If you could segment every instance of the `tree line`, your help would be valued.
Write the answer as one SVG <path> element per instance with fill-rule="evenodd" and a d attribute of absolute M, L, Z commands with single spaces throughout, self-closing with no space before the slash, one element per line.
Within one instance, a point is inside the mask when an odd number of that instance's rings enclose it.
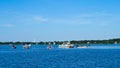
<path fill-rule="evenodd" d="M 45 42 L 39 41 L 41 42 L 19 42 L 21 41 L 13 42 L 0 42 L 0 44 L 24 44 L 22 45 L 27 44 L 47 44 L 45 45 L 52 44 L 63 44 L 65 42 L 70 42 L 72 44 L 120 44 L 120 38 L 115 38 L 115 39 L 101 40 L 79 40 L 65 41 L 58 41 L 50 42 L 52 41 Z"/>

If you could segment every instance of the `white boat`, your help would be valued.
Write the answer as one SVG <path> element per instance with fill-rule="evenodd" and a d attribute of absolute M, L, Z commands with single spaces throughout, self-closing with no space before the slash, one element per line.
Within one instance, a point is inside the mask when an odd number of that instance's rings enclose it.
<path fill-rule="evenodd" d="M 23 48 L 28 49 L 31 47 L 31 44 L 25 44 L 23 47 Z"/>
<path fill-rule="evenodd" d="M 85 45 L 83 45 L 85 46 L 81 45 L 83 46 L 79 46 L 76 48 L 89 48 L 88 44 L 87 46 Z"/>
<path fill-rule="evenodd" d="M 58 46 L 58 48 L 73 48 L 75 46 L 73 44 L 67 43 L 68 44 L 63 43 L 63 44 Z"/>

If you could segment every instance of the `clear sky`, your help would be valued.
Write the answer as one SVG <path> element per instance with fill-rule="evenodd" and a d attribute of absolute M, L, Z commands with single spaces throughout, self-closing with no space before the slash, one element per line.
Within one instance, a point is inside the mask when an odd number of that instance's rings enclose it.
<path fill-rule="evenodd" d="M 53 41 L 72 40 L 90 40 L 116 38 L 120 38 L 120 0 L 0 0 L 0 41 L 34 41 L 32 40 L 39 41 Z"/>

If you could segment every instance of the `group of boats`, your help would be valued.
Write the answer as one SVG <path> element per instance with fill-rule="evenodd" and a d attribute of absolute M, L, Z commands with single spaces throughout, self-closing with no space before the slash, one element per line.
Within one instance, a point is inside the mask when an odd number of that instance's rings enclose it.
<path fill-rule="evenodd" d="M 91 46 L 87 45 L 76 45 L 68 43 L 63 43 L 62 45 L 58 45 L 58 48 L 89 48 Z M 31 44 L 26 44 L 22 47 L 25 49 L 29 49 L 31 46 Z M 53 49 L 53 47 L 54 46 L 50 45 L 46 48 L 51 49 Z M 16 49 L 16 45 L 12 45 L 12 48 L 15 49 Z"/>
<path fill-rule="evenodd" d="M 26 44 L 22 47 L 25 49 L 29 49 L 31 46 L 31 44 Z M 12 45 L 12 48 L 15 49 L 17 48 L 16 45 Z"/>

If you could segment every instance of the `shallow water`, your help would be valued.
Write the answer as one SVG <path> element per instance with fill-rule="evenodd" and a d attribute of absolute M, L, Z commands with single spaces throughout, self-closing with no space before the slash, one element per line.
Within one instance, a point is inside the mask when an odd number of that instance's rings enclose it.
<path fill-rule="evenodd" d="M 24 49 L 23 50 L 22 45 L 18 45 L 17 48 L 18 49 L 12 49 L 10 45 L 4 46 L 6 45 L 1 45 L 0 48 L 0 68 L 120 68 L 120 45 L 104 45 L 100 44 L 102 45 L 91 45 L 90 48 L 86 49 L 79 49 L 75 48 L 71 49 L 61 49 L 57 48 L 57 45 L 53 47 L 55 48 L 50 50 L 48 48 L 47 50 L 47 45 L 36 45 L 38 46 L 33 45 L 30 49 Z"/>

